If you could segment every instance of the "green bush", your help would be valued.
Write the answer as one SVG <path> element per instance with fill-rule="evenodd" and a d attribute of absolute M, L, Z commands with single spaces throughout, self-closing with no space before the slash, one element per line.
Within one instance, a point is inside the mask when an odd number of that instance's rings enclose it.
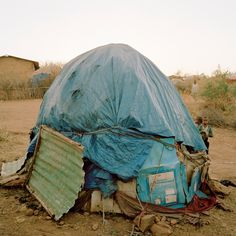
<path fill-rule="evenodd" d="M 232 95 L 232 96 L 236 98 L 236 84 L 232 84 L 230 88 L 230 92 Z"/>
<path fill-rule="evenodd" d="M 236 89 L 235 87 L 231 88 L 229 84 L 227 83 L 225 79 L 215 79 L 217 80 L 211 79 L 213 80 L 209 81 L 203 89 L 201 95 L 206 101 L 208 103 L 215 108 L 220 110 L 224 112 L 230 112 L 235 109 Z"/>
<path fill-rule="evenodd" d="M 226 127 L 236 128 L 236 84 L 231 84 L 227 82 L 227 80 L 229 73 L 227 72 L 223 73 L 218 70 L 202 88 L 200 95 L 204 99 L 200 109 L 204 115 L 208 116 L 209 120 L 212 125 Z"/>

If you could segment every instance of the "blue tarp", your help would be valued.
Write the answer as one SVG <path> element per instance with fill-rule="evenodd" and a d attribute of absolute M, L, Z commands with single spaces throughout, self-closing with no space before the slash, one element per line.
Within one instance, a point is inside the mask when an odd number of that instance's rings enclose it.
<path fill-rule="evenodd" d="M 39 86 L 45 81 L 48 79 L 49 79 L 50 75 L 49 73 L 39 73 L 34 75 L 33 76 L 32 81 L 32 85 L 35 86 Z"/>
<path fill-rule="evenodd" d="M 174 137 L 176 141 L 182 142 L 186 145 L 192 146 L 196 150 L 206 150 L 205 146 L 195 125 L 180 96 L 171 82 L 150 60 L 129 46 L 121 44 L 109 44 L 89 51 L 77 57 L 65 65 L 63 69 L 44 96 L 36 126 L 38 127 L 43 124 L 47 125 L 75 140 L 81 142 L 85 148 L 84 155 L 91 161 L 104 170 L 125 180 L 137 176 L 140 169 L 152 149 L 154 136 Z M 78 133 L 84 133 L 80 137 Z"/>
<path fill-rule="evenodd" d="M 180 163 L 176 153 L 175 147 L 170 147 L 157 142 L 155 142 L 150 152 L 149 157 L 145 161 L 142 167 L 139 172 L 137 179 L 137 190 L 140 201 L 166 206 L 170 205 L 174 205 L 174 207 L 183 207 L 186 202 L 186 196 L 188 195 L 187 186 L 187 182 L 186 175 L 185 166 Z M 174 138 L 166 138 L 161 140 L 165 142 L 165 143 L 174 144 Z"/>
<path fill-rule="evenodd" d="M 94 164 L 89 161 L 88 162 L 85 158 L 84 166 L 85 176 L 85 182 L 84 189 L 100 189 L 103 194 L 104 198 L 108 197 L 116 191 L 117 191 L 117 183 L 116 185 L 117 178 L 106 171 L 100 168 Z"/>

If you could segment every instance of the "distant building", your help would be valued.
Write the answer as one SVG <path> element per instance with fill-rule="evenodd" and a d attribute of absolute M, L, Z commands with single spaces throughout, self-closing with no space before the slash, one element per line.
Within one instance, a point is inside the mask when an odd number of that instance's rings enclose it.
<path fill-rule="evenodd" d="M 234 74 L 232 74 L 227 80 L 228 83 L 236 83 L 236 73 Z"/>
<path fill-rule="evenodd" d="M 25 81 L 31 78 L 34 71 L 38 69 L 39 69 L 39 63 L 35 61 L 30 60 L 17 57 L 8 55 L 3 55 L 5 56 L 0 56 L 0 80 L 14 80 Z"/>
<path fill-rule="evenodd" d="M 184 79 L 184 77 L 182 76 L 176 75 L 172 75 L 168 77 L 170 78 L 169 79 L 173 81 L 183 81 Z"/>

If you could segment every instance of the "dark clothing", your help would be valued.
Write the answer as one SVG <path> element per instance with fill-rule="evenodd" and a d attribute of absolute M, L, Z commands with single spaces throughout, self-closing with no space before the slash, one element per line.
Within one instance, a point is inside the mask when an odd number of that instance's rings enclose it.
<path fill-rule="evenodd" d="M 204 142 L 207 148 L 206 153 L 207 151 L 207 155 L 209 152 L 209 144 L 208 137 L 213 137 L 213 132 L 211 126 L 206 125 L 205 127 L 202 123 L 199 127 L 199 130 L 202 136 Z"/>
<path fill-rule="evenodd" d="M 208 155 L 209 151 L 209 143 L 208 139 L 204 139 L 206 140 L 203 140 L 207 148 L 206 152 Z"/>

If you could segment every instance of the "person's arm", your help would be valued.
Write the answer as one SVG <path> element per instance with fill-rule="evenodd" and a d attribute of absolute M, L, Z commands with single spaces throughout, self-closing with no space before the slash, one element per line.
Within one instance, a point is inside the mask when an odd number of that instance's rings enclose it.
<path fill-rule="evenodd" d="M 204 129 L 203 128 L 201 123 L 198 127 L 199 132 L 200 132 Z"/>
<path fill-rule="evenodd" d="M 213 137 L 213 132 L 211 127 L 209 127 L 208 135 L 209 137 Z"/>

